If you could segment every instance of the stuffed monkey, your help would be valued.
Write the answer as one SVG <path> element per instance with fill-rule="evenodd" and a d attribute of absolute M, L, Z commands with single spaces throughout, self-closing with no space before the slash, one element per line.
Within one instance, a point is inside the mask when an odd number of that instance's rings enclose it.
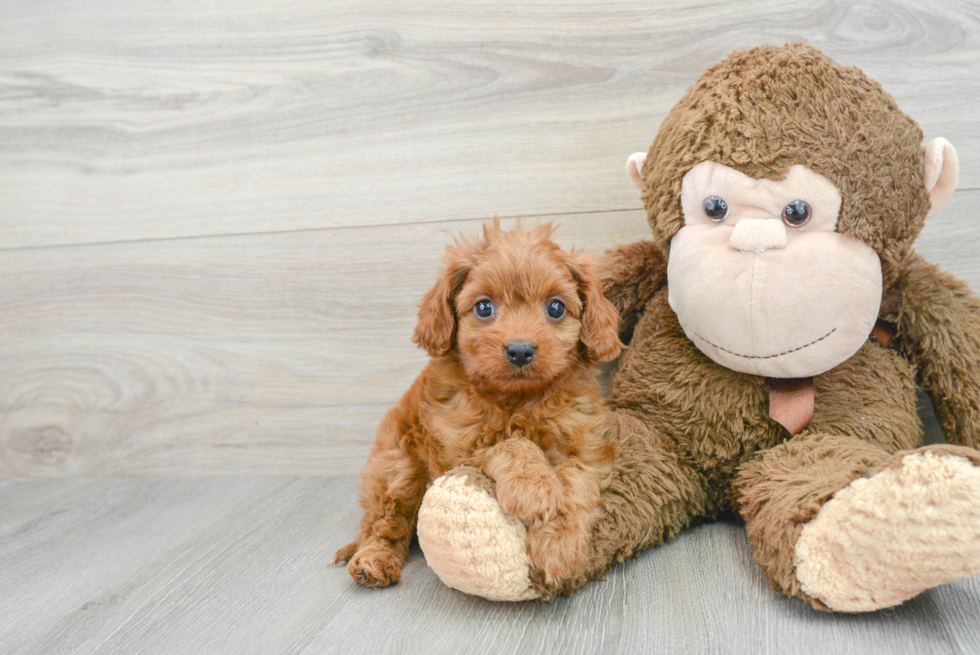
<path fill-rule="evenodd" d="M 431 567 L 448 585 L 489 598 L 516 600 L 573 592 L 639 551 L 657 545 L 695 523 L 736 512 L 743 518 L 754 555 L 773 589 L 827 611 L 860 612 L 894 606 L 932 587 L 980 572 L 980 335 L 980 303 L 966 285 L 922 259 L 911 247 L 928 216 L 936 212 L 956 188 L 957 154 L 943 138 L 924 145 L 922 131 L 878 84 L 853 67 L 843 67 L 810 46 L 792 45 L 739 51 L 706 71 L 667 115 L 648 154 L 633 155 L 626 166 L 646 205 L 653 238 L 608 252 L 603 266 L 604 291 L 622 314 L 621 338 L 629 345 L 609 390 L 610 438 L 619 448 L 612 485 L 603 493 L 604 515 L 594 529 L 587 568 L 547 588 L 524 554 L 524 526 L 499 510 L 491 480 L 450 473 L 428 489 L 418 524 L 419 541 Z M 949 445 L 921 447 L 922 429 L 916 410 L 917 383 L 924 387 L 934 404 Z"/>

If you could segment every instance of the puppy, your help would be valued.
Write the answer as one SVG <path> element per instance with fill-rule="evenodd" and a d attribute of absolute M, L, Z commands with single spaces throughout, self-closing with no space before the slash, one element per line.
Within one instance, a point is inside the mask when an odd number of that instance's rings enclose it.
<path fill-rule="evenodd" d="M 482 239 L 459 238 L 447 250 L 444 267 L 434 287 L 422 298 L 413 340 L 433 358 L 402 399 L 384 417 L 360 481 L 361 504 L 365 512 L 356 541 L 338 550 L 333 564 L 348 560 L 348 571 L 358 583 L 380 588 L 399 581 L 427 484 L 456 466 L 476 466 L 495 482 L 495 495 L 503 510 L 527 524 L 534 582 L 544 597 L 554 598 L 558 581 L 584 565 L 591 528 L 601 511 L 600 494 L 611 474 L 615 448 L 604 437 L 605 411 L 592 363 L 611 360 L 620 354 L 617 311 L 601 292 L 592 260 L 579 253 L 566 254 L 551 239 L 553 225 L 504 232 L 496 219 L 483 227 Z"/>

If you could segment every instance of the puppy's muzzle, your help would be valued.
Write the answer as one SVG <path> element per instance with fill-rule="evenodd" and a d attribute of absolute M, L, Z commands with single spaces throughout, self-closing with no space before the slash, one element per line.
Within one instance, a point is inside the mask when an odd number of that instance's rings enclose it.
<path fill-rule="evenodd" d="M 505 348 L 506 355 L 510 363 L 520 368 L 527 367 L 532 361 L 537 348 L 529 342 L 523 341 L 516 341 L 508 344 Z"/>

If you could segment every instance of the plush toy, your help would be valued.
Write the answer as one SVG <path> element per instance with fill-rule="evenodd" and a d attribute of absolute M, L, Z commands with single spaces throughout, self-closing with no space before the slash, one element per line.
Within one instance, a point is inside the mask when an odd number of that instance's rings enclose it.
<path fill-rule="evenodd" d="M 943 138 L 923 145 L 923 132 L 879 85 L 855 68 L 841 66 L 810 46 L 793 45 L 740 51 L 706 71 L 667 115 L 648 154 L 632 156 L 626 168 L 643 197 L 654 238 L 608 252 L 603 267 L 604 292 L 622 314 L 621 339 L 629 344 L 609 389 L 610 437 L 619 448 L 612 482 L 603 495 L 604 515 L 593 530 L 587 567 L 561 582 L 560 592 L 573 592 L 639 551 L 660 544 L 694 523 L 735 512 L 742 516 L 756 558 L 773 589 L 827 611 L 858 612 L 893 606 L 939 584 L 980 573 L 980 338 L 980 303 L 966 285 L 924 260 L 910 248 L 925 221 L 953 192 L 957 176 L 956 153 Z M 491 480 L 452 472 L 429 487 L 420 514 L 418 536 L 429 564 L 449 587 L 503 601 L 551 596 L 526 557 L 524 525 L 499 510 Z M 916 410 L 917 381 L 931 397 L 949 444 L 919 448 L 923 431 Z"/>

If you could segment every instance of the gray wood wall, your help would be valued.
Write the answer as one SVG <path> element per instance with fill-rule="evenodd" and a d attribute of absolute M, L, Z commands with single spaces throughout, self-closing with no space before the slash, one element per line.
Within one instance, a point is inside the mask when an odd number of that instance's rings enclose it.
<path fill-rule="evenodd" d="M 960 190 L 920 237 L 919 250 L 980 290 L 980 110 L 980 4 L 959 1 L 702 2 L 526 3 L 265 0 L 36 2 L 0 1 L 0 476 L 59 476 L 354 473 L 360 468 L 382 412 L 405 390 L 426 360 L 409 342 L 417 300 L 432 281 L 445 243 L 495 214 L 561 222 L 559 241 L 595 252 L 648 235 L 640 202 L 622 172 L 627 155 L 647 148 L 662 118 L 700 71 L 733 50 L 765 43 L 808 42 L 878 78 L 927 134 L 949 138 L 961 154 Z"/>

